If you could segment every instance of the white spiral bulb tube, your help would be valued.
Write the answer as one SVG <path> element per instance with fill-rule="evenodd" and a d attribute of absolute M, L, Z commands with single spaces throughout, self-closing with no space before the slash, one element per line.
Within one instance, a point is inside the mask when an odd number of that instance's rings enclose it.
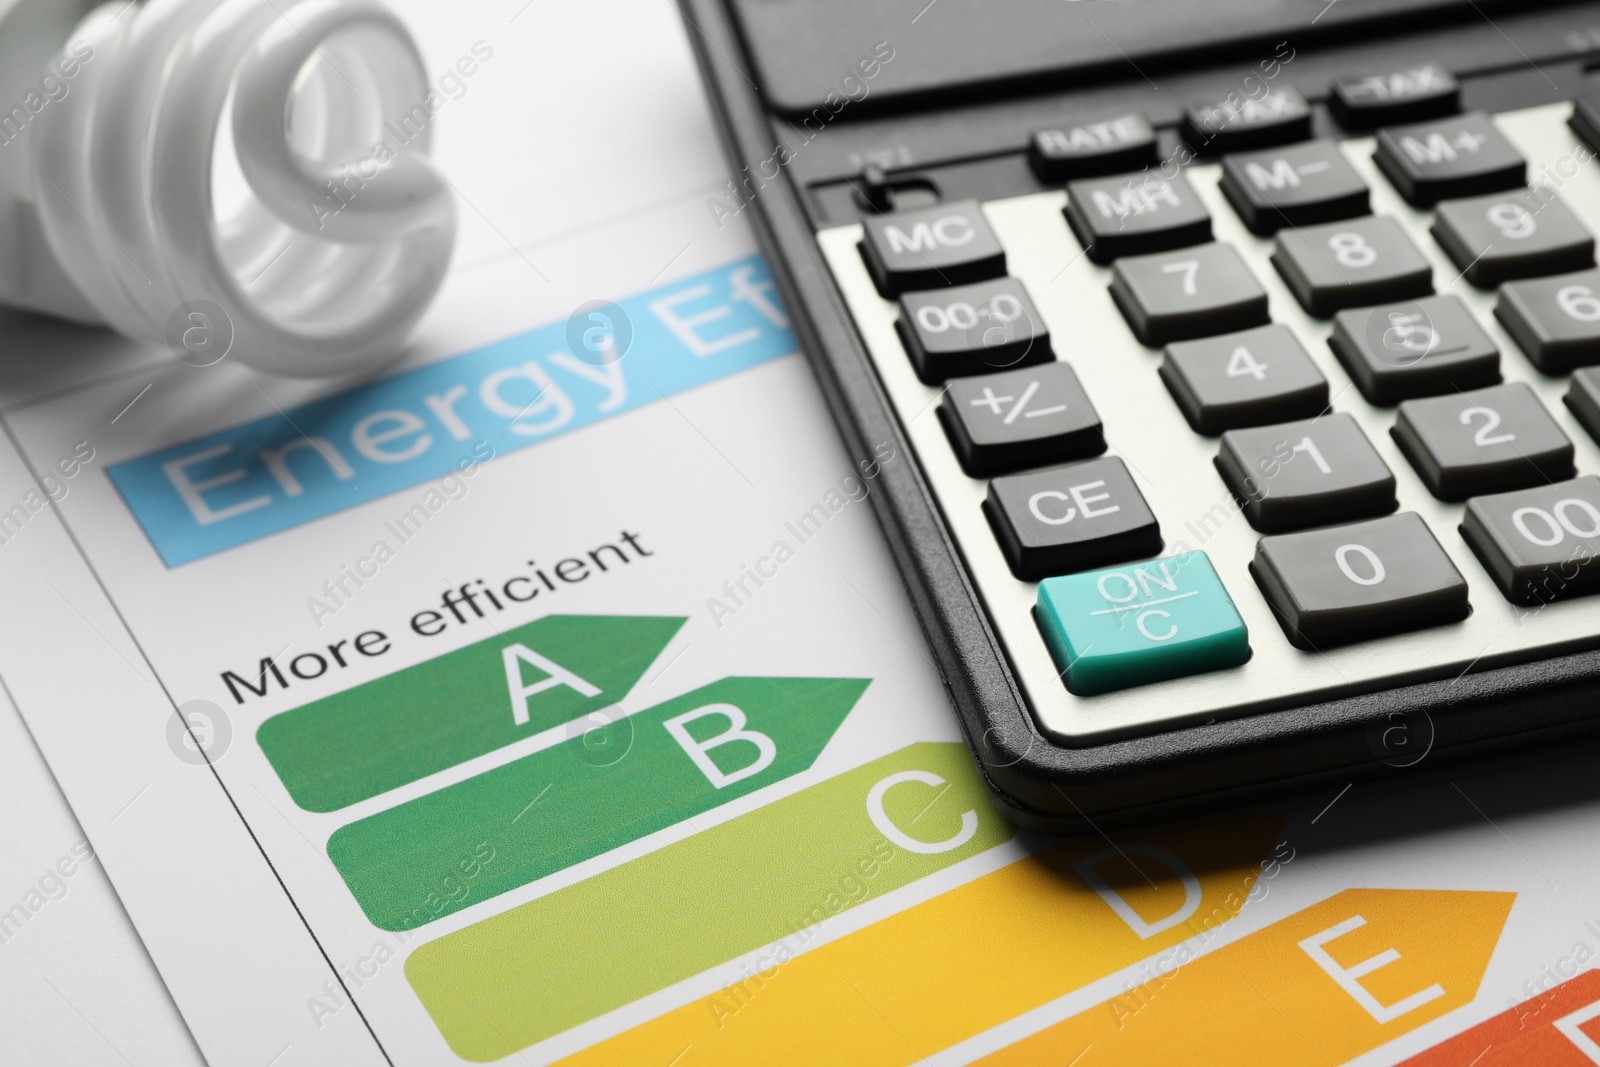
<path fill-rule="evenodd" d="M 19 110 L 0 96 L 0 198 L 12 194 L 20 211 L 0 226 L 0 242 L 16 240 L 23 253 L 0 265 L 0 302 L 107 325 L 135 339 L 165 345 L 179 341 L 205 363 L 209 344 L 261 370 L 296 377 L 361 372 L 394 357 L 442 283 L 454 244 L 456 217 L 451 187 L 430 161 L 429 83 L 417 46 L 396 16 L 376 0 L 118 0 L 90 11 L 70 33 L 37 88 Z M 0 0 L 0 65 L 7 59 L 6 34 L 27 35 L 28 15 L 68 0 Z"/>

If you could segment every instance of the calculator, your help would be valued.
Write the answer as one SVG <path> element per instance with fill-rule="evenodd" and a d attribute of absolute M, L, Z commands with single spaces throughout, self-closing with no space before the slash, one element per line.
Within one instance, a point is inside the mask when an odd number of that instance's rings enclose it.
<path fill-rule="evenodd" d="M 1564 739 L 1600 726 L 1600 117 L 1600 5 L 1444 0 L 1008 0 L 680 0 L 735 175 L 708 208 L 753 222 L 849 451 L 864 459 L 897 449 L 876 480 L 872 500 L 964 733 L 1000 806 L 1029 827 L 1071 833 Z"/>

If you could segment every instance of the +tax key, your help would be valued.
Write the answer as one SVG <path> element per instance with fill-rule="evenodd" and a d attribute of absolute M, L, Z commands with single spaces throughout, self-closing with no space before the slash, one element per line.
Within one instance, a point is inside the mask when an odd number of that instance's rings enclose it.
<path fill-rule="evenodd" d="M 1113 569 L 1045 579 L 1039 587 L 1035 619 L 1070 692 L 1085 696 L 1239 665 L 1251 658 L 1247 627 L 1204 551 L 1191 551 L 1166 558 Z"/>

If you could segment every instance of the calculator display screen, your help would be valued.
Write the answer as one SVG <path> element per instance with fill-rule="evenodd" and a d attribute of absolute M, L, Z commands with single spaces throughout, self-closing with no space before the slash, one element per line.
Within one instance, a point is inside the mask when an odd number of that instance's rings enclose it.
<path fill-rule="evenodd" d="M 1244 67 L 1282 42 L 1298 49 L 1327 34 L 1374 21 L 1417 22 L 1434 28 L 1448 18 L 1483 18 L 1482 9 L 1504 5 L 1496 0 L 1223 0 L 755 0 L 726 0 L 735 12 L 757 66 L 754 75 L 774 109 L 795 115 L 850 99 L 861 112 L 915 96 L 940 103 L 967 102 L 1021 87 L 1067 87 L 1193 64 L 1198 54 L 1212 64 L 1234 51 Z"/>

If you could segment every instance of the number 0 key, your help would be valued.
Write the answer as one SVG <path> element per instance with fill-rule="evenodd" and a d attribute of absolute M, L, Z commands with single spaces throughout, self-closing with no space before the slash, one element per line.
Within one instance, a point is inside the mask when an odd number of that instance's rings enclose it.
<path fill-rule="evenodd" d="M 1457 621 L 1470 613 L 1467 583 L 1419 515 L 1407 512 L 1370 521 L 1295 534 L 1262 538 L 1249 568 L 1296 647 L 1318 650 L 1339 644 Z"/>

